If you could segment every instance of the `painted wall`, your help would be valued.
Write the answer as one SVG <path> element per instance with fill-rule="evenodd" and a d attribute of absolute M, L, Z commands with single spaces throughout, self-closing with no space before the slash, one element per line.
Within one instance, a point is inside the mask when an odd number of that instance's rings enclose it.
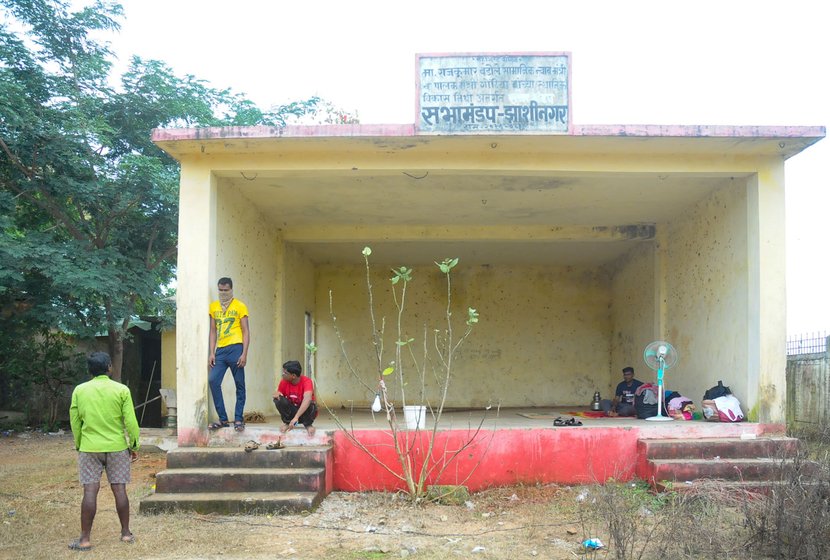
<path fill-rule="evenodd" d="M 273 348 L 275 339 L 275 299 L 277 271 L 277 239 L 272 229 L 257 211 L 255 205 L 242 195 L 232 189 L 220 186 L 217 190 L 216 257 L 216 277 L 213 281 L 212 299 L 217 299 L 216 282 L 222 276 L 231 277 L 234 283 L 234 297 L 245 303 L 248 308 L 251 339 L 246 368 L 246 385 L 247 393 L 246 412 L 255 411 L 269 413 L 274 409 L 270 398 L 273 391 L 273 373 L 275 369 Z M 222 384 L 226 409 L 231 417 L 236 400 L 234 384 L 229 369 Z M 209 412 L 211 421 L 217 418 L 211 401 Z M 204 321 L 208 326 L 209 317 L 205 306 Z"/>
<path fill-rule="evenodd" d="M 176 390 L 177 384 L 176 357 L 176 330 L 171 328 L 161 331 L 161 388 Z M 163 400 L 161 411 L 163 417 L 167 415 L 166 405 Z"/>
<path fill-rule="evenodd" d="M 277 320 L 281 327 L 281 342 L 274 350 L 282 352 L 274 357 L 274 389 L 280 380 L 281 364 L 289 360 L 296 360 L 303 364 L 305 352 L 305 312 L 315 314 L 315 268 L 308 258 L 297 247 L 290 244 L 284 244 L 282 251 L 283 259 L 279 277 L 284 288 L 284 297 Z"/>
<path fill-rule="evenodd" d="M 665 254 L 666 339 L 677 347 L 680 357 L 677 366 L 665 374 L 666 386 L 699 402 L 704 391 L 722 379 L 743 403 L 747 405 L 747 318 L 748 314 L 747 213 L 745 181 L 736 181 L 735 187 L 718 189 L 667 226 L 667 240 Z"/>
<path fill-rule="evenodd" d="M 744 433 L 758 436 L 783 434 L 784 426 L 740 423 L 716 425 L 718 434 L 713 437 L 712 424 L 704 422 L 685 422 L 667 432 L 651 423 L 645 422 L 628 428 L 617 427 L 582 429 L 563 428 L 482 430 L 476 434 L 465 430 L 446 430 L 435 433 L 430 465 L 435 466 L 427 480 L 427 484 L 464 484 L 472 491 L 507 485 L 544 483 L 585 484 L 606 481 L 610 476 L 618 480 L 629 480 L 636 474 L 646 478 L 647 470 L 643 456 L 638 454 L 638 439 L 643 438 L 674 438 L 741 437 Z M 402 488 L 404 484 L 353 443 L 342 430 L 333 432 L 334 472 L 333 486 L 336 490 L 349 491 L 383 490 L 390 491 Z M 389 442 L 389 431 L 359 430 L 352 433 L 364 446 L 372 450 L 376 458 L 396 472 L 402 472 L 398 458 Z M 401 432 L 400 439 L 407 438 L 413 450 L 410 456 L 417 467 L 421 466 L 427 453 L 431 431 Z M 456 456 L 450 451 L 464 448 L 465 452 Z"/>
<path fill-rule="evenodd" d="M 657 380 L 654 372 L 647 368 L 643 360 L 643 352 L 647 344 L 655 339 L 656 276 L 654 252 L 656 245 L 652 242 L 639 244 L 615 264 L 612 282 L 612 316 L 613 330 L 611 350 L 611 377 L 607 387 L 603 389 L 603 398 L 613 398 L 615 388 L 622 379 L 622 368 L 628 366 L 635 368 L 635 378 L 645 382 Z"/>
<path fill-rule="evenodd" d="M 456 356 L 446 405 L 452 407 L 482 407 L 487 405 L 522 406 L 587 405 L 596 389 L 607 386 L 610 374 L 611 320 L 611 279 L 603 268 L 557 267 L 465 267 L 461 262 L 452 273 L 452 300 L 453 328 L 456 339 L 464 333 L 468 306 L 477 309 L 481 319 Z M 377 361 L 372 353 L 370 316 L 368 311 L 365 267 L 320 266 L 317 271 L 317 298 L 318 392 L 332 407 L 351 402 L 363 408 L 370 404 L 377 381 Z M 411 346 L 422 365 L 424 328 L 432 350 L 434 329 L 445 330 L 446 277 L 434 266 L 415 268 L 407 291 L 402 339 L 415 338 Z M 372 270 L 377 329 L 386 318 L 382 368 L 395 359 L 396 317 L 390 286 L 388 267 L 380 266 Z M 341 353 L 328 308 L 329 290 L 332 290 L 337 325 L 343 335 L 352 365 L 366 386 L 354 379 Z M 419 400 L 420 377 L 412 372 L 410 359 L 401 360 L 405 366 L 407 403 Z M 433 404 L 439 399 L 431 368 L 425 381 L 425 397 Z M 385 378 L 393 400 L 400 402 L 401 379 L 395 375 Z M 429 354 L 433 364 L 439 366 L 434 354 Z"/>

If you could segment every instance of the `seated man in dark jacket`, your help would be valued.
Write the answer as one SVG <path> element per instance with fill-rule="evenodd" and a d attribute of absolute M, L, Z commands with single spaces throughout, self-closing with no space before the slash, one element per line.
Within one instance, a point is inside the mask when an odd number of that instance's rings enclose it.
<path fill-rule="evenodd" d="M 634 369 L 630 366 L 626 366 L 622 371 L 624 380 L 617 385 L 613 401 L 607 399 L 601 400 L 601 406 L 606 415 L 611 417 L 620 416 L 636 416 L 636 409 L 634 403 L 636 389 L 644 383 L 634 378 Z"/>

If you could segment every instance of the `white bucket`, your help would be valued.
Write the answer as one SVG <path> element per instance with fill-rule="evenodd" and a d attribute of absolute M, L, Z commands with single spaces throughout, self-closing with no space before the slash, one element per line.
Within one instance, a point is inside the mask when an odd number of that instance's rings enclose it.
<path fill-rule="evenodd" d="M 426 411 L 426 406 L 422 405 L 414 405 L 410 406 L 404 406 L 404 415 L 407 429 L 425 429 Z"/>

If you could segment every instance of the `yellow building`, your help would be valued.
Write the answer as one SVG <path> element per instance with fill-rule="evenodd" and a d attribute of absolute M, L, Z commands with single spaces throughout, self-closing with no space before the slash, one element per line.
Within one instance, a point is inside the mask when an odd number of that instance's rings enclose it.
<path fill-rule="evenodd" d="M 408 266 L 414 270 L 403 328 L 421 343 L 424 330 L 441 329 L 447 289 L 434 263 L 450 256 L 461 259 L 453 273 L 452 310 L 461 327 L 468 307 L 481 314 L 474 333 L 461 350 L 446 405 L 450 407 L 478 407 L 499 402 L 504 407 L 538 407 L 589 403 L 595 390 L 611 394 L 623 366 L 632 365 L 644 382 L 655 376 L 643 363 L 643 348 L 654 339 L 668 340 L 679 350 L 680 362 L 666 374 L 666 386 L 696 400 L 721 378 L 730 386 L 754 421 L 783 424 L 785 417 L 785 282 L 784 161 L 824 137 L 824 127 L 575 126 L 565 135 L 418 135 L 413 125 L 338 125 L 315 127 L 155 130 L 153 140 L 181 163 L 176 353 L 179 442 L 183 445 L 205 444 L 210 411 L 207 383 L 208 303 L 216 297 L 216 280 L 223 275 L 233 277 L 235 295 L 249 306 L 252 341 L 247 368 L 248 410 L 272 411 L 271 397 L 285 359 L 305 360 L 304 344 L 313 340 L 318 350 L 312 361 L 319 396 L 331 406 L 369 406 L 374 393 L 350 377 L 333 324 L 329 296 L 353 366 L 372 388 L 378 372 L 371 344 L 362 249 L 370 245 L 376 303 L 391 335 L 394 311 L 389 294 L 390 267 Z M 232 381 L 226 376 L 226 407 L 233 409 Z"/>

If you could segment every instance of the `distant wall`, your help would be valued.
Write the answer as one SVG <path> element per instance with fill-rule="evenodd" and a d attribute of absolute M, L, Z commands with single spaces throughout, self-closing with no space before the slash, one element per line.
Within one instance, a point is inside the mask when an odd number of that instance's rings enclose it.
<path fill-rule="evenodd" d="M 452 273 L 452 309 L 455 340 L 464 332 L 468 306 L 477 309 L 481 319 L 456 358 L 447 407 L 476 407 L 499 403 L 504 406 L 588 405 L 595 390 L 608 386 L 611 369 L 611 281 L 606 269 L 574 267 L 464 267 L 462 262 Z M 354 401 L 355 406 L 369 406 L 377 381 L 377 366 L 372 354 L 370 318 L 367 305 L 365 268 L 358 266 L 320 266 L 316 272 L 317 361 L 318 391 L 333 407 Z M 446 282 L 439 270 L 435 266 L 415 268 L 407 294 L 403 338 L 414 338 L 411 348 L 422 357 L 425 328 L 431 350 L 434 329 L 445 332 Z M 385 316 L 385 354 L 382 367 L 394 360 L 396 317 L 391 297 L 388 267 L 379 266 L 371 271 L 375 295 L 377 329 Z M 352 379 L 341 353 L 328 308 L 330 288 L 333 292 L 334 310 L 339 329 L 344 335 L 351 362 L 369 388 Z M 427 376 L 426 395 L 431 403 L 439 399 L 431 367 L 440 367 L 434 356 Z M 416 401 L 420 390 L 415 376 L 407 375 L 407 402 Z M 392 375 L 386 380 L 394 400 L 399 401 L 400 380 Z M 402 360 L 409 374 L 409 359 Z"/>
<path fill-rule="evenodd" d="M 305 312 L 315 314 L 315 270 L 313 265 L 296 246 L 288 244 L 284 247 L 283 258 L 283 269 L 280 274 L 284 287 L 284 300 L 281 307 L 280 315 L 277 319 L 281 326 L 281 344 L 274 347 L 276 351 L 281 351 L 281 355 L 275 355 L 274 360 L 275 367 L 273 379 L 274 389 L 280 380 L 281 366 L 287 360 L 296 360 L 304 365 L 305 345 Z"/>
<path fill-rule="evenodd" d="M 643 352 L 646 345 L 655 339 L 655 269 L 654 242 L 639 244 L 620 259 L 615 264 L 612 285 L 612 321 L 613 327 L 611 351 L 611 376 L 602 396 L 607 399 L 613 396 L 613 391 L 622 379 L 622 367 L 634 366 L 636 378 L 644 381 L 651 381 L 654 374 L 643 362 Z"/>

